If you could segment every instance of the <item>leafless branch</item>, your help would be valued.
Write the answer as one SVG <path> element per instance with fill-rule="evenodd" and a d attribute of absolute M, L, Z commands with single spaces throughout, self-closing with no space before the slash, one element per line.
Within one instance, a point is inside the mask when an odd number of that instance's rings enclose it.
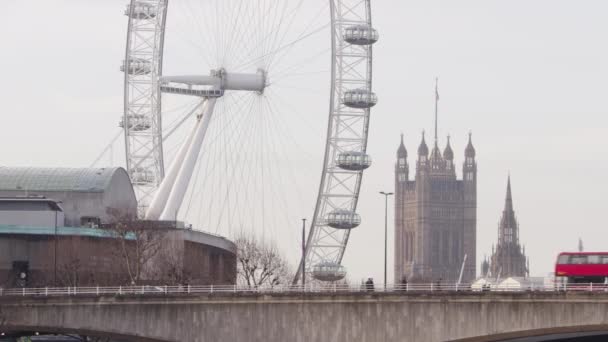
<path fill-rule="evenodd" d="M 275 244 L 259 241 L 254 236 L 242 235 L 235 240 L 237 247 L 237 260 L 238 264 L 237 271 L 237 282 L 241 285 L 246 285 L 249 287 L 259 287 L 268 286 L 272 287 L 281 284 L 285 284 L 289 282 L 291 278 L 289 266 L 285 259 L 281 256 L 279 251 Z"/>

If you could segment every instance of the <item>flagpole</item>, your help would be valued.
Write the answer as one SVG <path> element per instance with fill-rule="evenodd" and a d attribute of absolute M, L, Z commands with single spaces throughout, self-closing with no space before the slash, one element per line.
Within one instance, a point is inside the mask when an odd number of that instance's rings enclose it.
<path fill-rule="evenodd" d="M 435 132 L 434 137 L 435 145 L 437 145 L 438 141 L 438 103 L 439 99 L 438 88 L 438 79 L 436 76 L 435 82 L 436 80 L 435 89 Z"/>

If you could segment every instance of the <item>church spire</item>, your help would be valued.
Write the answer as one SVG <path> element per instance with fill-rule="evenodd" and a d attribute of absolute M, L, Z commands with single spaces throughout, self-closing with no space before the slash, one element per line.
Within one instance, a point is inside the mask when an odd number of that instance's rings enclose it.
<path fill-rule="evenodd" d="M 508 179 L 507 189 L 505 203 L 505 209 L 504 207 L 505 212 L 512 212 L 513 210 L 513 202 L 512 198 L 511 185 L 510 176 L 509 174 Z"/>
<path fill-rule="evenodd" d="M 502 241 L 504 243 L 518 243 L 518 226 L 513 207 L 513 203 L 511 187 L 510 174 L 508 180 L 505 200 L 505 204 L 503 214 L 501 220 L 499 231 L 500 232 L 499 241 Z"/>
<path fill-rule="evenodd" d="M 513 208 L 513 201 L 511 187 L 510 175 L 508 176 L 507 186 L 505 200 L 505 205 L 500 222 L 498 233 L 498 243 L 494 252 L 492 255 L 490 268 L 493 275 L 499 274 L 503 277 L 523 277 L 528 276 L 529 265 L 528 264 L 528 259 L 525 254 L 525 246 L 520 245 L 519 236 L 519 226 Z"/>

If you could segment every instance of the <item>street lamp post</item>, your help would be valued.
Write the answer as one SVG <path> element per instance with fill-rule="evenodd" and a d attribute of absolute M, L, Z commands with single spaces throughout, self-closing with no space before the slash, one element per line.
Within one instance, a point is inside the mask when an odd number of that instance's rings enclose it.
<path fill-rule="evenodd" d="M 381 191 L 379 193 L 385 196 L 385 215 L 384 248 L 384 289 L 386 292 L 387 280 L 387 240 L 388 212 L 388 197 L 394 194 L 395 193 Z"/>
<path fill-rule="evenodd" d="M 305 233 L 306 227 L 306 218 L 303 218 L 302 221 L 302 272 L 302 284 L 303 290 L 305 287 L 305 280 L 306 272 L 305 274 L 306 262 L 305 257 L 306 257 L 305 253 L 306 253 Z"/>
<path fill-rule="evenodd" d="M 57 219 L 57 208 L 55 208 L 55 215 L 54 234 L 54 277 L 53 286 L 57 286 L 57 232 L 58 228 Z"/>

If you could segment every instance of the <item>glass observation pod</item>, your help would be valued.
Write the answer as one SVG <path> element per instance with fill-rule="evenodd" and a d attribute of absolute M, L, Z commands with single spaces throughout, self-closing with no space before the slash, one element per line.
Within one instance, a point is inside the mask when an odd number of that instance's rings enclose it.
<path fill-rule="evenodd" d="M 312 274 L 315 279 L 322 281 L 332 282 L 342 280 L 346 275 L 346 269 L 344 266 L 331 262 L 321 262 L 313 267 Z"/>
<path fill-rule="evenodd" d="M 343 35 L 343 39 L 347 42 L 354 45 L 370 45 L 376 43 L 380 37 L 376 29 L 366 25 L 354 25 L 346 28 Z"/>
<path fill-rule="evenodd" d="M 141 167 L 138 167 L 131 170 L 131 178 L 133 183 L 136 184 L 149 184 L 153 182 L 154 182 L 154 176 L 151 171 L 145 169 Z"/>
<path fill-rule="evenodd" d="M 142 75 L 147 74 L 151 72 L 151 65 L 150 61 L 144 59 L 138 58 L 134 58 L 129 61 L 128 67 L 127 68 L 126 63 L 123 59 L 123 63 L 120 69 L 123 72 L 127 71 L 130 75 Z"/>
<path fill-rule="evenodd" d="M 138 19 L 154 18 L 156 15 L 156 9 L 154 5 L 148 3 L 142 2 L 135 2 L 133 5 L 129 4 L 126 6 L 125 15 Z"/>
<path fill-rule="evenodd" d="M 143 131 L 147 130 L 151 127 L 151 123 L 149 118 L 148 118 L 143 115 L 134 114 L 130 114 L 128 117 L 128 129 L 135 131 Z M 119 127 L 125 128 L 124 116 L 119 123 Z"/>
<path fill-rule="evenodd" d="M 352 229 L 360 225 L 361 221 L 360 215 L 353 211 L 348 210 L 344 209 L 337 209 L 327 214 L 326 219 L 326 224 L 330 227 L 337 229 Z"/>
<path fill-rule="evenodd" d="M 344 93 L 343 100 L 344 105 L 353 108 L 370 108 L 377 104 L 377 98 L 376 94 L 368 90 L 364 89 L 356 89 L 352 90 L 349 90 Z"/>
<path fill-rule="evenodd" d="M 351 151 L 349 152 L 343 152 L 339 154 L 337 160 L 337 164 L 341 169 L 353 171 L 359 171 L 367 169 L 371 166 L 371 158 L 369 155 L 362 152 Z"/>

